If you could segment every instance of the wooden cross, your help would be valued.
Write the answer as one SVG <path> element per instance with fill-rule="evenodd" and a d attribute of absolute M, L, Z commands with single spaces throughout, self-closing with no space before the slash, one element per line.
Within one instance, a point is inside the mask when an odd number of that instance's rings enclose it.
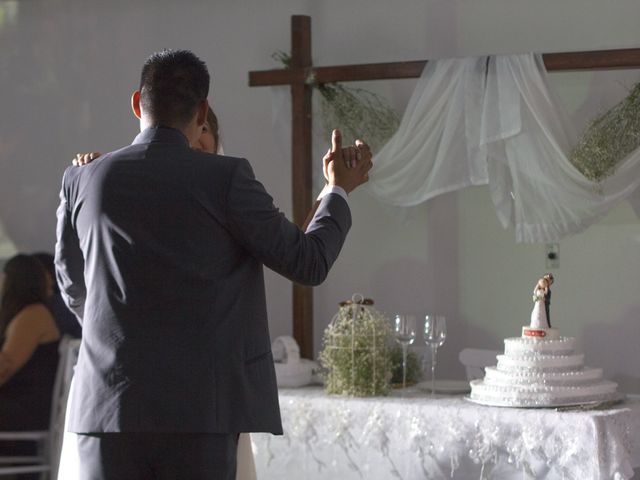
<path fill-rule="evenodd" d="M 292 178 L 293 216 L 295 224 L 302 226 L 312 206 L 312 106 L 311 100 L 313 84 L 355 81 L 412 78 L 419 78 L 428 60 L 324 67 L 313 67 L 311 57 L 311 17 L 295 15 L 291 19 L 291 66 L 284 69 L 249 72 L 249 86 L 265 86 L 290 85 L 292 100 Z M 543 60 L 547 71 L 640 68 L 640 48 L 543 54 Z M 301 355 L 306 358 L 313 358 L 313 293 L 312 288 L 293 283 L 293 334 L 300 347 Z"/>

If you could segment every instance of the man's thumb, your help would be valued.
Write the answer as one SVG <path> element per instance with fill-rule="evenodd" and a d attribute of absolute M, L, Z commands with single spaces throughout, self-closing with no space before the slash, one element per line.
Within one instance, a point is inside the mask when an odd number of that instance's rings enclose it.
<path fill-rule="evenodd" d="M 341 146 L 342 140 L 341 133 L 339 130 L 335 129 L 332 132 L 332 145 L 331 152 L 336 153 L 341 151 Z"/>

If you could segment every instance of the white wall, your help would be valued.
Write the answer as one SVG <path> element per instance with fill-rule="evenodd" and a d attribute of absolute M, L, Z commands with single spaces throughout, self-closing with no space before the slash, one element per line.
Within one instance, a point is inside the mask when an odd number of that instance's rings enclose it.
<path fill-rule="evenodd" d="M 278 67 L 269 56 L 276 50 L 288 50 L 290 14 L 312 15 L 314 62 L 318 65 L 378 62 L 493 53 L 566 51 L 640 46 L 640 3 L 635 0 L 410 0 L 392 3 L 385 0 L 272 1 L 248 0 L 185 1 L 149 0 L 136 2 L 87 0 L 0 1 L 0 218 L 15 244 L 22 250 L 52 249 L 54 238 L 54 213 L 61 174 L 74 152 L 98 149 L 105 151 L 130 142 L 138 128 L 128 109 L 130 92 L 136 87 L 140 66 L 148 54 L 163 47 L 192 49 L 208 63 L 213 77 L 211 100 L 220 118 L 225 151 L 251 160 L 258 175 L 284 212 L 290 212 L 288 145 L 280 145 L 271 127 L 272 105 L 269 89 L 248 87 L 248 71 Z M 374 298 L 382 311 L 441 312 L 448 316 L 450 337 L 442 351 L 443 376 L 462 375 L 455 356 L 464 344 L 500 348 L 502 337 L 516 334 L 529 315 L 529 293 L 544 268 L 543 246 L 515 245 L 513 233 L 500 229 L 485 189 L 477 188 L 440 197 L 401 216 L 359 191 L 352 196 L 354 226 L 340 258 L 325 285 L 316 290 L 316 346 L 339 301 L 358 291 Z M 640 224 L 626 203 L 589 231 L 562 241 L 552 308 L 561 330 L 577 337 L 591 364 L 604 366 L 609 376 L 621 380 L 626 388 L 640 390 L 636 344 L 640 334 L 639 265 Z M 554 74 L 554 83 L 579 123 L 621 97 L 622 86 L 597 74 Z M 273 336 L 291 332 L 290 285 L 271 273 L 268 277 L 269 311 Z M 383 94 L 400 109 L 404 106 L 414 84 L 411 80 L 368 83 L 364 85 Z M 637 71 L 623 75 L 623 85 L 638 77 Z"/>

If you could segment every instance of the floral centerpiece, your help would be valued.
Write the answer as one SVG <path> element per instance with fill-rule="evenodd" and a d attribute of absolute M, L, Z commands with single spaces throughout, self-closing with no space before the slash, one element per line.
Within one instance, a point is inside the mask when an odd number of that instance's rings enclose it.
<path fill-rule="evenodd" d="M 365 298 L 361 295 L 355 294 L 352 299 L 341 303 L 340 308 L 325 331 L 323 339 L 323 348 L 318 359 L 323 367 L 325 391 L 330 394 L 358 396 L 372 396 L 385 395 L 389 392 L 392 366 L 389 340 L 392 334 L 388 319 L 373 307 L 373 301 Z"/>

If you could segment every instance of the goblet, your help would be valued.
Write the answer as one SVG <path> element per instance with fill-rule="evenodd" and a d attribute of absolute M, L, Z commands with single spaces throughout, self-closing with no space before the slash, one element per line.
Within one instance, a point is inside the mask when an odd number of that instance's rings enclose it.
<path fill-rule="evenodd" d="M 403 375 L 402 388 L 404 389 L 406 385 L 407 356 L 408 346 L 414 342 L 416 335 L 416 318 L 412 315 L 407 315 L 397 314 L 394 318 L 394 333 L 396 341 L 401 345 L 402 351 L 402 363 Z"/>
<path fill-rule="evenodd" d="M 435 397 L 435 373 L 437 353 L 437 349 L 444 344 L 446 337 L 446 320 L 444 316 L 440 315 L 432 315 L 430 314 L 425 316 L 424 337 L 425 342 L 431 349 L 431 354 L 432 358 L 431 365 L 431 395 Z"/>

